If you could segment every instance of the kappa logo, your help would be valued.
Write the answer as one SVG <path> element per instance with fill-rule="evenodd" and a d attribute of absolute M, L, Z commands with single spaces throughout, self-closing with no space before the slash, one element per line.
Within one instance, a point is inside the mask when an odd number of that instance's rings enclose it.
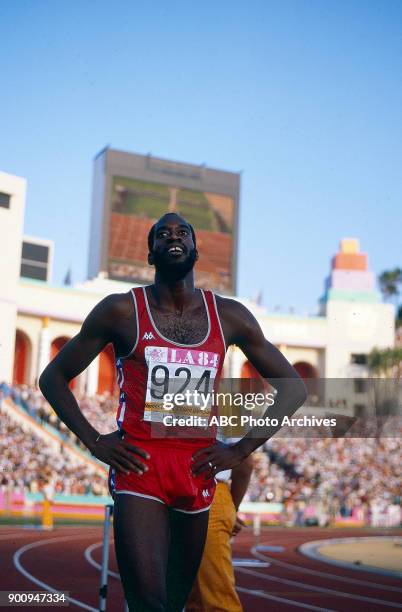
<path fill-rule="evenodd" d="M 204 498 L 204 499 L 210 496 L 209 490 L 207 489 L 203 489 L 202 491 L 202 495 Z"/>
<path fill-rule="evenodd" d="M 155 339 L 155 338 L 152 332 L 145 332 L 142 338 L 142 340 L 150 340 Z"/>

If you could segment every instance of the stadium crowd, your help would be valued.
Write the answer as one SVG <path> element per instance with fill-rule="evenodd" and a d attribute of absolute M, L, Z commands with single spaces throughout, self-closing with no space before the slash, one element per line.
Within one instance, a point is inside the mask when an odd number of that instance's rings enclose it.
<path fill-rule="evenodd" d="M 274 438 L 267 443 L 262 451 L 255 453 L 254 459 L 255 467 L 247 495 L 248 501 L 266 501 L 284 503 L 284 522 L 291 525 L 319 524 L 321 526 L 332 524 L 336 518 L 353 519 L 372 525 L 373 517 L 386 512 L 390 506 L 401 509 L 402 453 L 401 436 L 384 438 L 330 438 L 296 439 Z"/>
<path fill-rule="evenodd" d="M 3 383 L 0 387 L 0 399 L 8 396 L 41 425 L 47 424 L 59 432 L 60 442 L 57 451 L 41 437 L 17 423 L 5 412 L 1 413 L 0 426 L 0 485 L 35 493 L 47 482 L 51 481 L 55 493 L 108 495 L 106 477 L 98 474 L 82 459 L 73 460 L 65 448 L 66 444 L 76 446 L 86 451 L 86 447 L 81 442 L 62 422 L 45 399 L 39 389 L 25 385 L 9 386 Z M 83 395 L 76 398 L 83 412 L 87 418 L 100 433 L 108 433 L 116 429 L 115 413 L 116 409 L 116 399 L 107 394 L 92 396 Z"/>
<path fill-rule="evenodd" d="M 401 510 L 402 444 L 401 435 L 397 437 L 371 438 L 293 438 L 275 437 L 254 454 L 255 469 L 245 500 L 283 503 L 282 521 L 286 524 L 300 526 L 308 524 L 329 525 L 337 518 L 355 519 L 372 525 L 372 517 L 392 507 Z M 73 462 L 65 451 L 64 445 L 78 442 L 74 436 L 60 421 L 39 390 L 28 386 L 12 387 L 2 384 L 0 388 L 0 397 L 8 395 L 40 423 L 51 425 L 60 432 L 60 448 L 57 452 L 32 433 L 25 431 L 6 414 L 2 416 L 0 426 L 1 477 L 17 486 L 32 492 L 37 490 L 44 475 L 53 478 L 56 492 L 107 494 L 106 477 L 96 475 L 84 460 Z M 106 394 L 89 397 L 85 395 L 77 398 L 79 405 L 90 422 L 103 434 L 116 429 L 115 416 L 118 400 Z"/>
<path fill-rule="evenodd" d="M 43 438 L 17 423 L 6 413 L 2 411 L 0 421 L 0 461 L 1 465 L 0 484 L 3 488 L 11 487 L 15 491 L 36 493 L 41 490 L 45 484 L 51 483 L 55 493 L 74 494 L 88 494 L 107 495 L 106 478 L 98 474 L 82 460 L 73 458 L 67 453 L 63 441 L 57 450 L 51 445 L 46 443 Z"/>
<path fill-rule="evenodd" d="M 39 389 L 25 385 L 20 385 L 8 386 L 3 383 L 0 387 L 0 393 L 4 396 L 9 395 L 14 402 L 19 405 L 32 417 L 42 425 L 46 423 L 56 429 L 65 441 L 73 442 L 83 449 L 86 449 L 81 442 L 65 425 L 60 419 L 46 400 Z M 76 396 L 77 401 L 84 414 L 89 421 L 100 433 L 105 434 L 115 430 L 116 428 L 116 415 L 118 400 L 107 393 L 90 396 L 84 394 Z"/>

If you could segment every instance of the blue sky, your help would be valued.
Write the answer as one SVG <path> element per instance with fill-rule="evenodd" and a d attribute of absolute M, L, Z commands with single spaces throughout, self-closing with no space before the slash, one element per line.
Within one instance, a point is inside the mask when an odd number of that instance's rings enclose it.
<path fill-rule="evenodd" d="M 248 297 L 263 289 L 265 305 L 313 312 L 340 237 L 357 236 L 374 272 L 401 265 L 402 141 L 402 3 L 398 0 L 297 0 L 233 2 L 134 2 L 11 0 L 0 3 L 1 38 L 0 169 L 29 179 L 24 232 L 55 240 L 54 282 L 60 283 L 71 263 L 74 282 L 85 279 L 88 254 L 92 159 L 107 143 L 114 148 L 242 172 L 239 254 L 239 293 Z"/>

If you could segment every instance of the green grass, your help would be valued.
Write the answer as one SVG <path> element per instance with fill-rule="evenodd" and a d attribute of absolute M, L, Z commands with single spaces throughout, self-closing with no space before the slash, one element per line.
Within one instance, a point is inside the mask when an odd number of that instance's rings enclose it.
<path fill-rule="evenodd" d="M 204 193 L 205 192 L 186 189 L 180 189 L 177 196 L 177 200 L 199 205 L 203 205 L 209 209 L 209 203 Z"/>
<path fill-rule="evenodd" d="M 169 189 L 166 185 L 158 183 L 144 181 L 116 176 L 113 179 L 112 188 L 112 192 L 114 193 L 117 185 L 119 185 L 126 188 L 130 191 L 149 191 L 164 196 L 169 197 Z"/>
<path fill-rule="evenodd" d="M 157 199 L 149 195 L 138 195 L 130 192 L 124 199 L 124 210 L 118 212 L 125 214 L 144 216 L 151 218 L 158 218 L 168 211 L 169 199 Z"/>
<path fill-rule="evenodd" d="M 165 185 L 120 177 L 113 177 L 112 190 L 112 194 L 113 210 L 122 214 L 139 215 L 149 218 L 157 218 L 167 211 L 170 199 L 169 188 Z M 126 188 L 125 192 L 121 193 L 117 190 L 117 186 Z"/>
<path fill-rule="evenodd" d="M 167 185 L 115 176 L 112 182 L 112 210 L 121 214 L 136 215 L 153 219 L 158 218 L 168 211 L 170 200 L 170 189 Z M 204 192 L 187 189 L 179 189 L 177 193 L 177 211 L 193 225 L 196 230 L 221 231 L 231 233 L 231 229 L 226 227 L 224 222 L 212 208 Z M 127 190 L 119 194 L 117 186 L 123 187 Z"/>

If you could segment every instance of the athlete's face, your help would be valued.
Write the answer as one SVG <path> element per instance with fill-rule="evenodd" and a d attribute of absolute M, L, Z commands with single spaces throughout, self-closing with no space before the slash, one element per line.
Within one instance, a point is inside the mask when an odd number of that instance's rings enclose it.
<path fill-rule="evenodd" d="M 154 234 L 153 250 L 149 255 L 149 263 L 155 265 L 156 270 L 165 277 L 170 280 L 180 280 L 186 276 L 193 268 L 198 256 L 194 243 L 189 225 L 181 218 L 176 215 L 169 215 L 164 217 L 157 223 Z"/>

